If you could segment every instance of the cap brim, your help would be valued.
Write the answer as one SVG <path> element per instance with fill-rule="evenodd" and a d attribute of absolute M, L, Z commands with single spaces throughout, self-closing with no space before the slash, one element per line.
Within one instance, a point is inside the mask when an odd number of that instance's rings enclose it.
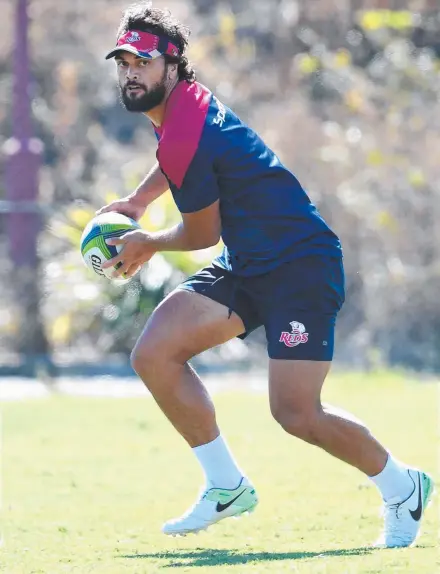
<path fill-rule="evenodd" d="M 107 54 L 105 58 L 107 60 L 115 57 L 119 52 L 124 51 L 129 52 L 141 58 L 148 59 L 152 59 L 152 57 L 142 52 L 139 52 L 135 47 L 130 44 L 124 44 L 122 45 L 117 47 Z"/>

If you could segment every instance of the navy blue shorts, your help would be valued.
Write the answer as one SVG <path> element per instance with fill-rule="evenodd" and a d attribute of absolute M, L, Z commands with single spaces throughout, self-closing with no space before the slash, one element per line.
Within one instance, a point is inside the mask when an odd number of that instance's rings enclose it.
<path fill-rule="evenodd" d="M 344 272 L 342 258 L 312 256 L 302 258 L 286 263 L 267 273 L 255 276 L 245 277 L 238 276 L 222 268 L 215 263 L 201 270 L 181 284 L 181 288 L 202 294 L 226 306 L 230 311 L 234 311 L 243 321 L 246 331 L 239 337 L 243 339 L 262 324 L 265 328 L 269 358 L 276 359 L 331 361 L 333 356 L 336 317 L 343 304 L 345 298 L 344 285 Z"/>

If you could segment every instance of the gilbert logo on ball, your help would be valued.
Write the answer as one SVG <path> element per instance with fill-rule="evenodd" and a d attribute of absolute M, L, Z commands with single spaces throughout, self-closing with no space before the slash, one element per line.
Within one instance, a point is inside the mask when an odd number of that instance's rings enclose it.
<path fill-rule="evenodd" d="M 107 245 L 106 240 L 110 238 L 119 237 L 129 231 L 140 229 L 140 225 L 134 220 L 124 215 L 114 212 L 109 212 L 97 216 L 90 221 L 85 228 L 82 234 L 80 246 L 81 254 L 84 262 L 88 268 L 98 275 L 109 279 L 113 279 L 114 268 L 103 269 L 102 264 L 117 255 L 122 246 L 113 246 Z"/>

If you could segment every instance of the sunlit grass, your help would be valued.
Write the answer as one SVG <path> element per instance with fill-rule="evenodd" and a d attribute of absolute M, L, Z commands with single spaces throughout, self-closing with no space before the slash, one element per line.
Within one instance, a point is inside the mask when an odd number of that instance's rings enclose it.
<path fill-rule="evenodd" d="M 0 571 L 9 574 L 106 573 L 152 574 L 174 568 L 179 572 L 348 574 L 385 573 L 433 574 L 437 571 L 438 517 L 436 504 L 428 511 L 419 548 L 379 551 L 366 548 L 380 531 L 379 494 L 359 472 L 284 434 L 270 416 L 266 396 L 238 391 L 215 395 L 220 424 L 241 465 L 245 468 L 257 488 L 262 503 L 251 517 L 225 521 L 199 536 L 182 539 L 165 538 L 160 531 L 162 522 L 186 509 L 192 503 L 201 483 L 201 472 L 189 449 L 167 422 L 151 399 L 103 399 L 59 397 L 3 405 L 3 506 L 2 513 L 3 547 L 0 551 Z M 438 447 L 437 407 L 438 397 L 436 386 L 389 376 L 334 376 L 327 386 L 325 399 L 348 409 L 366 421 L 397 457 L 436 475 Z"/>

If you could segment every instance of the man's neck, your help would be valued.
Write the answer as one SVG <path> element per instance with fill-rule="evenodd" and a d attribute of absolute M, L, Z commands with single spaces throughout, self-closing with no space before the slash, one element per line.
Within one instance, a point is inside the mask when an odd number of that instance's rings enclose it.
<path fill-rule="evenodd" d="M 175 79 L 177 80 L 171 84 L 167 88 L 165 96 L 163 100 L 160 105 L 145 113 L 145 114 L 150 120 L 154 126 L 160 128 L 164 120 L 167 102 L 169 97 L 179 82 L 179 79 Z"/>

